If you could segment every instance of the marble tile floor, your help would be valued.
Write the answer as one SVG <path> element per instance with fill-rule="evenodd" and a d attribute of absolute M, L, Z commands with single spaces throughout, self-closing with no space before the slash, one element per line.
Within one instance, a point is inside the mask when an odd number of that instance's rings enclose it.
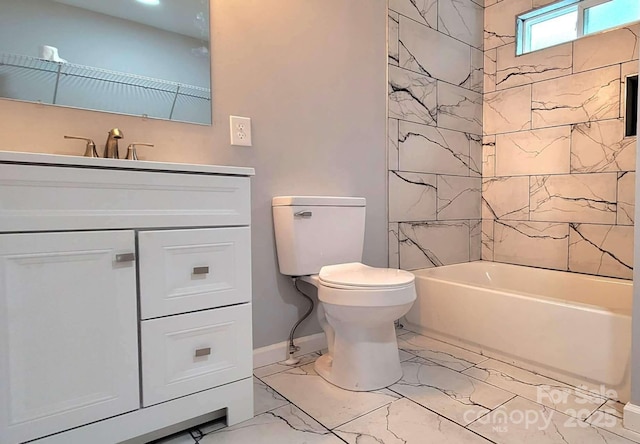
<path fill-rule="evenodd" d="M 255 418 L 232 427 L 226 427 L 222 419 L 155 442 L 155 444 L 277 444 L 328 443 L 375 444 L 469 443 L 606 444 L 640 443 L 640 435 L 622 428 L 622 404 L 582 387 L 575 387 L 407 330 L 398 330 L 398 339 L 404 376 L 400 381 L 386 388 L 371 392 L 352 392 L 340 389 L 324 381 L 314 370 L 313 363 L 320 353 L 305 355 L 296 367 L 276 364 L 254 369 Z"/>

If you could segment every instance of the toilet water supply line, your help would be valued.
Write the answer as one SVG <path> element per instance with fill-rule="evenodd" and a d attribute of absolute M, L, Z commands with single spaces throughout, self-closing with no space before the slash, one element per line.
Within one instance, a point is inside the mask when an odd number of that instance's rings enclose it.
<path fill-rule="evenodd" d="M 295 365 L 299 363 L 300 359 L 293 356 L 301 347 L 294 345 L 294 333 L 297 328 L 305 319 L 309 317 L 313 310 L 315 305 L 313 299 L 302 291 L 298 286 L 299 277 L 293 277 L 292 280 L 294 286 L 298 292 L 310 302 L 310 305 L 306 313 L 295 323 L 290 332 L 289 339 L 289 345 L 288 350 L 289 358 L 283 363 L 286 365 Z"/>

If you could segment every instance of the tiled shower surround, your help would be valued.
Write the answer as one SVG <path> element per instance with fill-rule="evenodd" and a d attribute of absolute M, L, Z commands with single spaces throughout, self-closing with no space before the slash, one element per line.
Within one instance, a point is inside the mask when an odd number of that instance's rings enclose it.
<path fill-rule="evenodd" d="M 481 210 L 482 106 L 482 6 L 470 0 L 389 0 L 389 234 L 390 266 L 406 269 L 416 269 L 480 259 Z"/>
<path fill-rule="evenodd" d="M 389 266 L 410 269 L 429 267 L 480 259 L 631 279 L 633 262 L 633 233 L 636 137 L 624 138 L 625 77 L 638 72 L 639 24 L 588 37 L 521 56 L 515 57 L 515 15 L 552 2 L 548 0 L 485 0 L 484 8 L 472 0 L 389 0 Z"/>
<path fill-rule="evenodd" d="M 626 76 L 637 73 L 640 25 L 634 25 L 516 57 L 515 52 L 514 16 L 550 1 L 504 0 L 486 4 L 485 17 L 483 181 L 482 190 L 482 259 L 631 279 L 633 262 L 633 232 L 636 137 L 624 138 L 624 105 Z"/>

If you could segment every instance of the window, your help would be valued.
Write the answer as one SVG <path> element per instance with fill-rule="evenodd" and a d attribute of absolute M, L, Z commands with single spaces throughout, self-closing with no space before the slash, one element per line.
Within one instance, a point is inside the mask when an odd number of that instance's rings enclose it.
<path fill-rule="evenodd" d="M 522 54 L 573 40 L 586 35 L 598 32 L 632 22 L 640 20 L 640 0 L 563 0 L 518 16 L 517 21 L 517 55 Z"/>

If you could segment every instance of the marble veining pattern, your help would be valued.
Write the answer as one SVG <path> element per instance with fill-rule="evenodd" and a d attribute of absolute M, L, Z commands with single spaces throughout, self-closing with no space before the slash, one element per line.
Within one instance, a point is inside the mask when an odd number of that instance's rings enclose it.
<path fill-rule="evenodd" d="M 482 219 L 488 219 L 513 220 L 528 220 L 529 216 L 529 177 L 504 177 L 488 178 L 483 180 L 482 191 Z"/>
<path fill-rule="evenodd" d="M 435 175 L 418 173 L 411 173 L 392 171 L 389 174 L 389 219 L 391 222 L 404 221 L 414 221 L 435 219 L 437 210 L 436 203 L 437 179 Z"/>
<path fill-rule="evenodd" d="M 526 130 L 531 128 L 531 84 L 522 86 L 484 94 L 484 127 L 483 129 L 485 134 L 493 134 Z"/>
<path fill-rule="evenodd" d="M 482 134 L 482 95 L 478 93 L 440 81 L 438 81 L 438 101 L 437 110 L 438 126 L 445 128 L 476 134 Z"/>
<path fill-rule="evenodd" d="M 617 180 L 618 183 L 617 188 L 618 192 L 617 201 L 617 225 L 634 225 L 635 199 L 635 190 L 636 172 L 622 172 L 618 173 Z"/>
<path fill-rule="evenodd" d="M 399 164 L 399 121 L 396 119 L 388 119 L 388 138 L 387 142 L 388 158 L 388 170 L 399 170 Z"/>
<path fill-rule="evenodd" d="M 482 178 L 489 178 L 495 176 L 495 167 L 496 145 L 496 136 L 495 135 L 491 136 L 483 136 L 482 141 Z"/>
<path fill-rule="evenodd" d="M 463 371 L 477 364 L 487 360 L 488 358 L 473 352 L 416 333 L 410 332 L 399 337 L 398 342 L 399 349 L 407 352 L 447 368 L 458 371 Z"/>
<path fill-rule="evenodd" d="M 506 0 L 498 2 L 492 1 L 485 5 L 484 28 L 484 50 L 492 49 L 515 41 L 515 17 L 521 13 L 532 9 L 532 0 Z"/>
<path fill-rule="evenodd" d="M 494 249 L 494 221 L 491 219 L 483 219 L 481 226 L 481 260 L 494 261 L 493 247 Z"/>
<path fill-rule="evenodd" d="M 393 66 L 389 66 L 389 116 L 395 118 L 420 123 L 435 124 L 437 115 L 436 94 L 436 81 L 430 77 Z"/>
<path fill-rule="evenodd" d="M 410 19 L 400 16 L 399 51 L 399 65 L 404 68 L 461 86 L 469 83 L 471 76 L 471 66 L 470 62 L 471 52 L 470 47 L 461 42 L 430 28 L 421 25 Z M 433 51 L 434 46 L 440 49 L 437 51 Z"/>
<path fill-rule="evenodd" d="M 476 48 L 482 49 L 483 43 L 483 8 L 477 4 L 470 0 L 449 0 L 445 1 L 440 1 L 438 5 L 438 30 Z"/>
<path fill-rule="evenodd" d="M 587 173 L 613 171 L 633 171 L 635 167 L 636 137 L 624 137 L 624 119 L 612 119 L 578 124 L 571 126 L 571 172 Z"/>
<path fill-rule="evenodd" d="M 426 26 L 436 29 L 437 27 L 437 0 L 389 0 L 389 9 L 412 19 Z"/>
<path fill-rule="evenodd" d="M 520 13 L 549 4 L 554 0 L 485 0 L 485 23 L 483 101 L 483 169 L 481 254 L 483 259 L 630 279 L 633 266 L 629 252 L 633 241 L 636 149 L 637 137 L 625 137 L 626 77 L 637 73 L 640 47 L 640 24 L 636 23 L 555 46 L 516 56 L 514 18 Z"/>
<path fill-rule="evenodd" d="M 401 399 L 342 426 L 334 431 L 349 444 L 388 444 L 449 443 L 466 444 L 479 443 L 490 443 L 487 440 L 407 399 Z"/>
<path fill-rule="evenodd" d="M 636 24 L 577 40 L 574 45 L 574 72 L 579 72 L 628 61 L 638 59 L 638 53 L 640 46 L 640 24 Z"/>
<path fill-rule="evenodd" d="M 433 222 L 407 222 L 399 224 L 399 238 L 400 268 L 408 270 L 446 265 L 470 261 L 470 234 L 469 221 L 435 221 Z"/>
<path fill-rule="evenodd" d="M 568 254 L 569 228 L 567 223 L 560 223 L 512 221 L 503 221 L 495 220 L 493 228 L 493 256 L 495 261 L 521 265 L 525 265 L 562 270 L 568 270 Z"/>
<path fill-rule="evenodd" d="M 298 406 L 327 428 L 334 428 L 366 413 L 392 402 L 401 396 L 387 389 L 369 392 L 354 392 L 343 390 L 328 383 L 315 372 L 312 363 L 263 378 L 264 382 L 294 404 Z"/>
<path fill-rule="evenodd" d="M 469 252 L 469 260 L 474 261 L 481 260 L 482 256 L 482 219 L 476 220 L 469 220 L 469 245 L 470 243 Z"/>
<path fill-rule="evenodd" d="M 482 382 L 476 379 L 426 360 L 422 358 L 417 357 L 402 363 L 404 375 L 400 381 L 389 388 L 394 391 L 461 425 L 466 425 L 472 421 L 466 412 L 470 411 L 486 413 L 512 398 L 514 394 Z"/>
<path fill-rule="evenodd" d="M 554 222 L 572 222 L 605 223 L 615 224 L 617 213 L 616 188 L 618 176 L 614 173 L 599 173 L 598 174 L 580 175 L 576 174 L 568 175 L 532 176 L 530 184 L 530 220 Z"/>
<path fill-rule="evenodd" d="M 470 155 L 471 145 L 474 141 L 468 134 L 436 127 L 400 121 L 399 128 L 399 140 L 395 142 L 399 150 L 399 170 L 404 171 L 414 171 L 418 172 L 467 176 L 471 173 L 475 175 L 480 175 L 480 169 Z"/>
<path fill-rule="evenodd" d="M 498 90 L 571 74 L 572 64 L 572 43 L 551 47 L 544 51 L 539 51 L 521 55 L 516 57 L 515 43 L 497 48 L 497 62 L 495 83 Z"/>
<path fill-rule="evenodd" d="M 620 96 L 620 66 L 613 66 L 545 81 L 533 84 L 531 96 L 532 123 L 534 128 L 544 127 L 606 119 L 618 117 Z"/>
<path fill-rule="evenodd" d="M 389 266 L 407 269 L 437 266 L 478 259 L 481 255 L 481 186 L 483 149 L 482 144 L 482 98 L 484 78 L 483 27 L 483 0 L 390 0 L 388 29 L 389 115 L 387 151 L 388 155 Z"/>
<path fill-rule="evenodd" d="M 498 418 L 513 418 L 516 411 L 531 412 L 532 423 L 513 421 L 508 421 L 504 427 L 495 427 L 495 423 L 491 421 L 491 417 L 484 420 L 479 420 L 472 424 L 469 428 L 499 444 L 527 443 L 542 444 L 550 443 L 573 444 L 599 443 L 606 444 L 619 444 L 632 442 L 609 431 L 594 427 L 583 427 L 579 420 L 520 397 L 515 397 L 494 412 L 494 421 Z"/>
<path fill-rule="evenodd" d="M 254 413 L 256 416 L 283 406 L 289 404 L 289 402 L 271 388 L 254 376 Z"/>
<path fill-rule="evenodd" d="M 399 232 L 398 223 L 390 223 L 389 226 L 388 232 L 389 264 L 389 268 L 400 268 L 399 243 Z"/>
<path fill-rule="evenodd" d="M 479 219 L 481 216 L 481 179 L 474 177 L 464 177 L 439 175 L 437 179 L 437 219 L 442 220 L 469 219 Z"/>
<path fill-rule="evenodd" d="M 603 404 L 606 400 L 571 386 L 543 376 L 534 374 L 530 372 L 506 363 L 490 359 L 462 372 L 463 373 L 520 396 L 571 416 L 576 416 L 580 419 L 585 419 Z M 557 392 L 564 395 L 558 397 Z"/>
<path fill-rule="evenodd" d="M 484 53 L 480 50 L 475 48 L 471 48 L 471 77 L 469 85 L 470 89 L 476 92 L 481 93 L 483 92 L 484 72 Z"/>
<path fill-rule="evenodd" d="M 590 224 L 581 224 L 571 223 L 570 227 L 569 248 L 569 270 L 578 272 L 631 279 L 633 271 L 633 226 L 598 225 Z"/>
<path fill-rule="evenodd" d="M 350 443 L 355 444 L 479 444 L 486 443 L 585 444 L 596 443 L 627 444 L 640 442 L 640 436 L 621 427 L 622 404 L 561 382 L 404 329 L 397 329 L 404 377 L 387 388 L 371 392 L 350 392 L 335 387 L 318 376 L 313 369 L 313 361 L 320 355 L 316 352 L 302 357 L 305 364 L 292 367 L 277 363 L 254 370 L 256 374 L 270 374 L 254 381 L 255 418 L 227 428 L 223 419 L 208 423 L 159 441 L 154 444 L 248 444 Z M 527 414 L 530 419 L 529 427 L 519 420 L 518 411 Z"/>
<path fill-rule="evenodd" d="M 467 138 L 469 139 L 470 149 L 470 158 L 469 175 L 476 177 L 482 177 L 483 140 L 482 136 L 473 134 L 466 133 Z"/>
<path fill-rule="evenodd" d="M 570 167 L 571 133 L 568 126 L 503 134 L 497 134 L 495 145 L 495 176 L 507 176 L 541 174 L 569 174 Z"/>
<path fill-rule="evenodd" d="M 494 92 L 496 89 L 496 82 L 497 60 L 497 49 L 489 49 L 484 52 L 483 67 L 483 93 Z"/>
<path fill-rule="evenodd" d="M 398 37 L 399 19 L 399 14 L 393 11 L 389 11 L 388 18 L 388 64 L 398 66 L 399 64 L 399 41 Z"/>

